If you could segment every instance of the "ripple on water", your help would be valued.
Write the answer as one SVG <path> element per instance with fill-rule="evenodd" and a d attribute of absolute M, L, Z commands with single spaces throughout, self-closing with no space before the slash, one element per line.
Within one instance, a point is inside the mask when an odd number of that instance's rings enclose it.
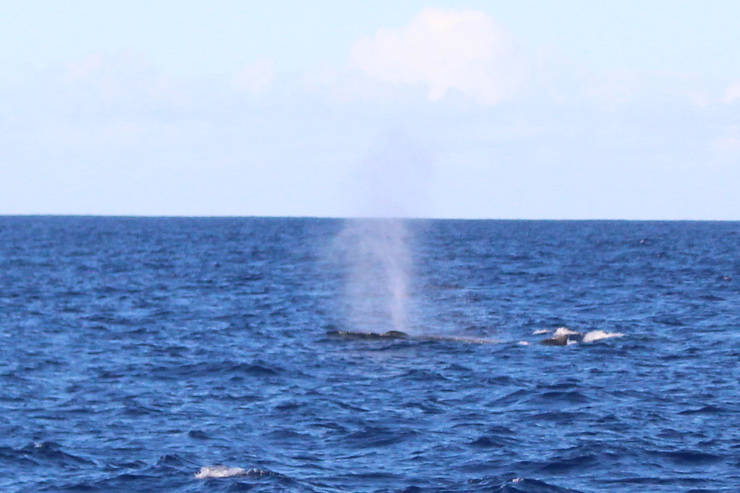
<path fill-rule="evenodd" d="M 241 218 L 0 218 L 0 425 L 0 466 L 10 473 L 0 477 L 0 491 L 31 493 L 71 491 L 284 491 L 533 492 L 737 491 L 740 442 L 737 309 L 740 303 L 737 223 L 419 221 L 408 295 L 416 311 L 408 319 L 422 339 L 349 341 L 327 336 L 329 328 L 362 330 L 347 324 L 343 283 L 348 271 L 332 259 L 331 243 L 344 224 L 333 220 Z M 564 325 L 585 335 L 624 333 L 623 337 L 564 347 L 535 344 Z M 499 344 L 469 344 L 485 340 L 510 341 Z"/>

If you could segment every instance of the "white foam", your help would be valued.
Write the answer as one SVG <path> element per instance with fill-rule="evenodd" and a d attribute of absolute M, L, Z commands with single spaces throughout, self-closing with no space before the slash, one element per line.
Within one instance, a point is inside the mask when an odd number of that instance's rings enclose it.
<path fill-rule="evenodd" d="M 568 335 L 576 335 L 579 333 L 566 327 L 558 327 L 552 336 L 555 338 Z"/>
<path fill-rule="evenodd" d="M 609 333 L 602 330 L 594 330 L 596 331 L 591 331 L 585 334 L 583 338 L 583 343 L 587 343 L 592 342 L 603 339 L 625 336 L 623 333 Z"/>
<path fill-rule="evenodd" d="M 538 335 L 547 334 L 551 332 L 551 330 L 549 329 L 538 329 L 533 332 L 533 335 Z"/>
<path fill-rule="evenodd" d="M 432 339 L 438 339 L 444 341 L 444 340 L 475 344 L 500 344 L 502 341 L 494 339 L 480 338 L 473 337 L 455 336 L 431 336 Z"/>
<path fill-rule="evenodd" d="M 521 345 L 527 346 L 531 344 L 527 341 L 519 341 L 518 344 Z"/>
<path fill-rule="evenodd" d="M 217 465 L 215 466 L 208 466 L 202 467 L 198 473 L 196 473 L 195 478 L 197 479 L 220 478 L 224 478 L 244 475 L 248 473 L 245 469 L 238 467 L 230 467 L 222 465 Z"/>

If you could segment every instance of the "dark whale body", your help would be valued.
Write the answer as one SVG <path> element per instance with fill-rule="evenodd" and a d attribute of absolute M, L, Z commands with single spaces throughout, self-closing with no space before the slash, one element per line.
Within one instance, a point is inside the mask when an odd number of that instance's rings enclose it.
<path fill-rule="evenodd" d="M 343 331 L 345 330 L 333 330 L 326 333 L 328 334 L 326 335 L 351 339 L 365 339 L 369 340 L 388 339 L 405 339 L 410 337 L 405 332 L 393 330 L 381 333 L 375 332 Z"/>
<path fill-rule="evenodd" d="M 499 343 L 500 341 L 491 339 L 468 337 L 437 335 L 411 335 L 401 331 L 393 330 L 381 333 L 377 332 L 345 331 L 346 330 L 329 330 L 326 335 L 335 337 L 339 337 L 347 339 L 364 340 L 396 340 L 411 339 L 421 341 L 443 341 L 458 342 L 476 344 L 486 344 Z"/>
<path fill-rule="evenodd" d="M 540 341 L 540 344 L 550 346 L 566 346 L 572 344 L 583 342 L 583 334 L 578 333 L 576 334 L 565 334 L 556 336 Z"/>
<path fill-rule="evenodd" d="M 419 341 L 432 341 L 453 342 L 475 344 L 489 344 L 499 343 L 503 341 L 492 339 L 459 336 L 437 335 L 413 335 L 402 331 L 392 330 L 384 332 L 336 330 L 333 328 L 327 332 L 327 336 L 358 340 L 400 340 L 411 339 Z M 539 344 L 547 346 L 566 346 L 578 343 L 588 343 L 607 338 L 624 336 L 620 333 L 609 333 L 599 330 L 581 333 L 562 327 L 553 333 L 551 337 L 540 341 Z M 528 345 L 528 342 L 520 342 L 520 344 Z"/>

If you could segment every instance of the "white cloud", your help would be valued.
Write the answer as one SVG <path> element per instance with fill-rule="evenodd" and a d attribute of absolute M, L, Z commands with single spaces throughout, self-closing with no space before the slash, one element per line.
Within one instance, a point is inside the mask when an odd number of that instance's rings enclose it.
<path fill-rule="evenodd" d="M 736 101 L 740 100 L 740 80 L 730 85 L 726 90 L 725 95 L 723 101 L 725 103 L 732 103 Z"/>
<path fill-rule="evenodd" d="M 273 62 L 268 59 L 263 58 L 250 65 L 245 66 L 233 80 L 233 85 L 235 89 L 249 93 L 253 97 L 259 96 L 269 89 L 273 81 L 275 73 Z"/>
<path fill-rule="evenodd" d="M 716 101 L 716 92 L 704 77 L 691 74 L 657 71 L 648 72 L 636 70 L 626 69 L 617 71 L 601 72 L 595 72 L 588 75 L 575 84 L 582 84 L 583 89 L 582 94 L 586 101 L 603 109 L 613 110 L 630 105 L 672 104 L 688 105 L 700 108 L 704 108 Z"/>
<path fill-rule="evenodd" d="M 428 86 L 428 98 L 433 101 L 441 99 L 448 90 L 455 89 L 479 102 L 493 104 L 512 98 L 527 79 L 527 63 L 524 55 L 517 47 L 511 34 L 495 22 L 492 17 L 482 12 L 469 10 L 458 11 L 426 8 L 406 26 L 392 30 L 380 30 L 372 37 L 358 40 L 351 50 L 349 68 L 359 70 L 376 79 L 389 83 L 423 84 Z"/>
<path fill-rule="evenodd" d="M 47 89 L 56 92 L 55 97 L 60 105 L 67 101 L 80 109 L 103 105 L 109 110 L 114 106 L 129 112 L 136 109 L 149 111 L 152 106 L 161 107 L 184 107 L 190 104 L 191 98 L 188 90 L 176 79 L 160 69 L 146 58 L 135 53 L 118 53 L 116 54 L 97 54 L 67 64 L 62 73 L 50 72 L 43 78 L 39 79 L 37 83 L 49 85 Z"/>
<path fill-rule="evenodd" d="M 617 71 L 598 75 L 585 87 L 585 96 L 602 108 L 614 109 L 633 101 L 637 98 L 638 94 L 644 90 L 644 81 L 641 74 L 635 71 Z"/>
<path fill-rule="evenodd" d="M 737 164 L 740 160 L 740 126 L 736 125 L 726 128 L 722 136 L 712 141 L 711 146 L 716 158 L 720 164 Z"/>

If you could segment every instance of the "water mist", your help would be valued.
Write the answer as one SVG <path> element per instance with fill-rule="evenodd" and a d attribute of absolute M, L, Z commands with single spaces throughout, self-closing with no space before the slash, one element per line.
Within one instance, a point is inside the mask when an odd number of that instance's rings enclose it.
<path fill-rule="evenodd" d="M 396 131 L 385 137 L 380 148 L 358 168 L 354 197 L 360 199 L 359 214 L 372 218 L 347 220 L 344 228 L 337 238 L 345 277 L 345 319 L 347 330 L 363 332 L 383 332 L 391 330 L 405 332 L 414 332 L 413 314 L 414 308 L 410 283 L 413 271 L 412 235 L 404 218 L 416 214 L 429 169 L 428 158 L 412 144 L 404 132 Z"/>
<path fill-rule="evenodd" d="M 410 236 L 403 219 L 355 219 L 348 220 L 338 238 L 342 246 L 345 270 L 345 288 L 348 322 L 351 330 L 381 332 L 391 330 L 409 332 L 409 282 L 411 271 L 411 258 L 409 246 Z"/>

